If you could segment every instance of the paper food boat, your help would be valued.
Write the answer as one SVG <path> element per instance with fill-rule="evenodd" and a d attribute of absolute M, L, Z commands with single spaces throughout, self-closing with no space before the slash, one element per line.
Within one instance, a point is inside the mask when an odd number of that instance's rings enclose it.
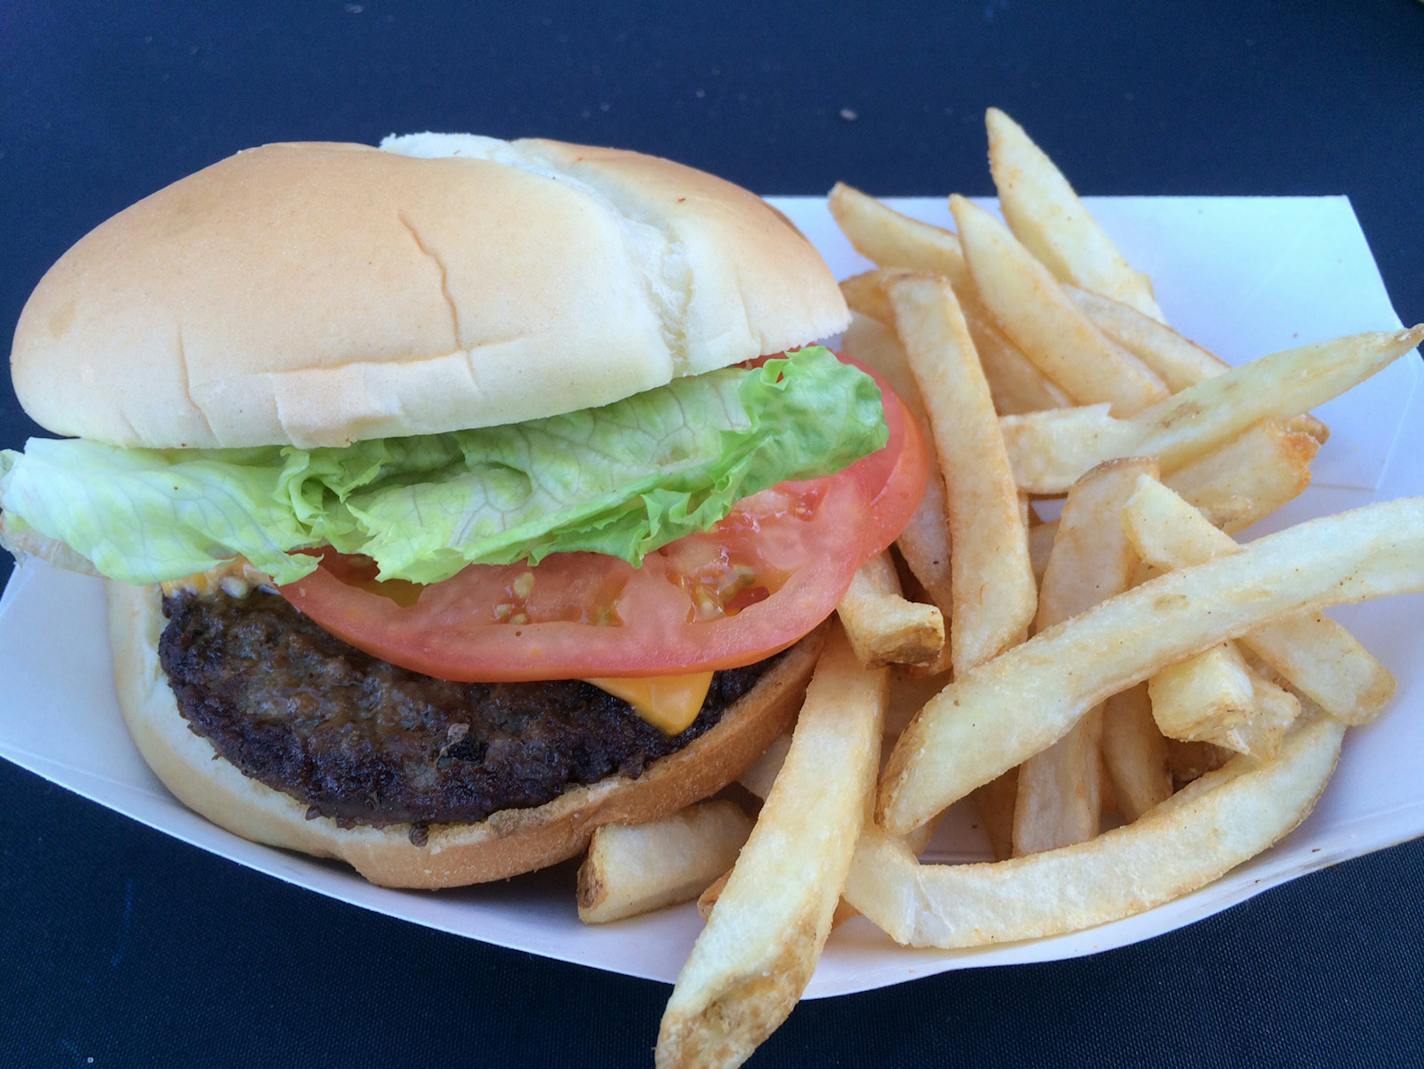
<path fill-rule="evenodd" d="M 570 866 L 494 885 L 431 894 L 375 888 L 342 867 L 247 842 L 197 818 L 173 799 L 144 765 L 125 732 L 112 690 L 100 583 L 31 561 L 16 571 L 0 602 L 0 755 L 83 796 L 212 853 L 344 902 L 475 939 L 626 974 L 672 981 L 701 926 L 691 905 L 605 927 L 587 927 L 577 921 Z M 1399 325 L 1352 209 L 1345 198 L 1109 198 L 1089 201 L 1094 212 L 1134 263 L 1153 277 L 1162 306 L 1175 327 L 1234 363 L 1308 341 Z M 1424 782 L 1415 765 L 1424 748 L 1424 597 L 1406 597 L 1340 610 L 1339 617 L 1398 676 L 1399 694 L 1379 723 L 1349 732 L 1338 771 L 1313 815 L 1286 841 L 1198 893 L 1136 917 L 1069 936 L 963 952 L 904 951 L 860 918 L 835 930 L 806 995 L 819 997 L 865 990 L 951 969 L 1067 958 L 1128 944 L 1181 927 L 1318 868 L 1424 834 Z M 1318 412 L 1333 432 L 1316 463 L 1315 485 L 1263 530 L 1382 499 L 1424 493 L 1424 405 L 1420 361 L 1411 356 Z M 771 198 L 820 248 L 840 278 L 866 268 L 831 222 L 823 197 Z M 935 848 L 960 859 L 987 855 L 982 838 L 968 820 L 950 821 Z M 947 225 L 949 214 L 942 199 L 915 198 L 890 201 L 913 215 Z"/>

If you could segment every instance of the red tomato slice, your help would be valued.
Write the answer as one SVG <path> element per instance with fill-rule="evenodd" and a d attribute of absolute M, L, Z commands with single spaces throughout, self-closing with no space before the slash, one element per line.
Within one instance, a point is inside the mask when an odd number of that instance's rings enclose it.
<path fill-rule="evenodd" d="M 921 436 L 898 398 L 881 382 L 889 439 L 884 448 L 830 477 L 780 485 L 746 499 L 713 529 L 681 539 L 647 556 L 641 569 L 614 558 L 584 553 L 552 555 L 537 565 L 471 566 L 447 581 L 426 586 L 375 580 L 371 562 L 328 553 L 315 573 L 280 590 L 289 601 L 325 629 L 373 656 L 424 674 L 452 680 L 488 682 L 663 675 L 729 668 L 755 662 L 796 642 L 831 613 L 860 564 L 890 544 L 918 505 L 928 469 Z"/>

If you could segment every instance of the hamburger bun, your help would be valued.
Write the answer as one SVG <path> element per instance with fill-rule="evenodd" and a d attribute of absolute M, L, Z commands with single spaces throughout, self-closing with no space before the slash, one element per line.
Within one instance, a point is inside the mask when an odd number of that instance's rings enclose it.
<path fill-rule="evenodd" d="M 69 250 L 41 280 L 20 317 L 12 352 L 12 380 L 24 410 L 51 431 L 129 447 L 343 446 L 357 440 L 505 424 L 609 403 L 666 383 L 823 338 L 843 329 L 849 317 L 835 280 L 813 247 L 776 210 L 743 189 L 697 170 L 647 155 L 544 141 L 426 134 L 388 139 L 383 148 L 339 143 L 278 143 L 239 153 L 162 189 L 103 223 Z"/>
<path fill-rule="evenodd" d="M 266 786 L 221 758 L 209 742 L 191 730 L 179 711 L 158 657 L 158 643 L 164 624 L 159 588 L 108 582 L 109 630 L 119 702 L 130 734 L 147 764 L 179 800 L 217 825 L 253 841 L 347 862 L 371 882 L 390 887 L 430 889 L 494 881 L 555 864 L 583 851 L 598 824 L 641 823 L 673 813 L 729 784 L 793 722 L 823 640 L 819 629 L 788 650 L 745 696 L 728 708 L 714 727 L 677 752 L 650 763 L 640 778 L 613 776 L 590 785 L 573 788 L 541 807 L 497 812 L 476 824 L 430 825 L 424 846 L 411 843 L 409 825 L 340 827 L 331 817 L 306 818 L 307 807 L 294 797 Z"/>

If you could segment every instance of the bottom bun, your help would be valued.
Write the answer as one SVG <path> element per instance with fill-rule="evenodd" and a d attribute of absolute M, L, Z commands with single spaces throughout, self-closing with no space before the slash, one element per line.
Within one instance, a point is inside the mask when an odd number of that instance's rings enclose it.
<path fill-rule="evenodd" d="M 502 810 L 475 824 L 431 824 L 424 846 L 410 842 L 410 825 L 340 827 L 331 817 L 307 818 L 307 805 L 246 775 L 219 755 L 208 741 L 188 728 L 158 658 L 158 641 L 165 625 L 159 589 L 108 582 L 109 630 L 118 697 L 129 732 L 149 767 L 179 800 L 219 826 L 251 840 L 347 862 L 372 883 L 392 887 L 431 889 L 493 881 L 552 865 L 583 852 L 596 826 L 609 823 L 642 823 L 670 814 L 729 785 L 794 720 L 823 640 L 819 629 L 788 650 L 748 693 L 727 709 L 718 724 L 682 749 L 649 764 L 640 777 L 615 776 L 574 788 L 536 808 Z"/>

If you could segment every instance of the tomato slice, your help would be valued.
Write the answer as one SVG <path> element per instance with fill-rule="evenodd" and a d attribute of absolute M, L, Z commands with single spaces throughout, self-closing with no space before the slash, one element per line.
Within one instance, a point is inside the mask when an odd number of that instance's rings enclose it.
<path fill-rule="evenodd" d="M 887 446 L 831 477 L 782 484 L 744 500 L 713 529 L 683 538 L 647 556 L 640 569 L 614 558 L 589 553 L 553 554 L 537 565 L 472 565 L 447 581 L 426 586 L 377 581 L 370 561 L 327 553 L 317 571 L 280 592 L 323 628 L 372 655 L 417 672 L 449 680 L 489 682 L 662 675 L 723 669 L 755 662 L 796 642 L 832 612 L 860 564 L 890 544 L 918 505 L 928 469 L 923 442 L 898 397 L 881 381 L 889 438 Z"/>

